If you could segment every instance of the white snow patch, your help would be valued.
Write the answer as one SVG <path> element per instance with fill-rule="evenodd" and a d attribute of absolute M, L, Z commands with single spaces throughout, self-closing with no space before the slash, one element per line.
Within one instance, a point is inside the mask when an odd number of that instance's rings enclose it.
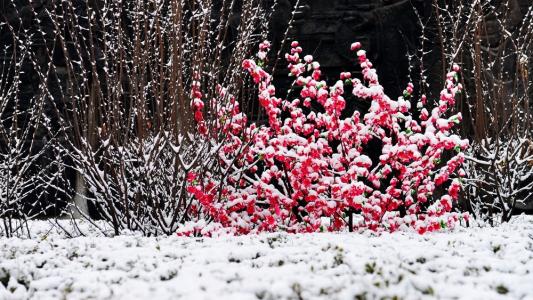
<path fill-rule="evenodd" d="M 488 227 L 461 228 L 452 232 L 418 235 L 414 233 L 374 234 L 329 233 L 292 235 L 282 233 L 253 236 L 206 238 L 160 237 L 147 238 L 133 235 L 108 238 L 88 230 L 88 236 L 68 239 L 57 232 L 43 229 L 47 223 L 33 223 L 34 239 L 0 238 L 0 299 L 355 299 L 373 299 L 388 298 L 421 299 L 438 297 L 444 299 L 533 299 L 533 217 L 520 216 L 509 223 L 494 228 Z"/>

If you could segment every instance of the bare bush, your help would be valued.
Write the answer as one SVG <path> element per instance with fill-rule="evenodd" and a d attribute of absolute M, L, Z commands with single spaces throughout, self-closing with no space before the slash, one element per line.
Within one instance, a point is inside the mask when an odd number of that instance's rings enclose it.
<path fill-rule="evenodd" d="M 501 216 L 500 221 L 505 222 L 509 221 L 517 209 L 526 207 L 528 202 L 533 200 L 533 157 L 533 141 L 526 139 L 499 140 L 493 141 L 486 139 L 475 145 L 471 152 L 476 154 L 476 157 L 467 157 L 471 162 L 468 166 L 469 179 L 467 179 L 467 192 L 471 198 L 474 211 L 479 213 L 491 223 L 493 223 L 495 216 Z"/>
<path fill-rule="evenodd" d="M 191 199 L 184 189 L 186 175 L 193 170 L 201 173 L 212 164 L 217 143 L 216 134 L 207 140 L 197 133 L 191 106 L 192 85 L 199 84 L 206 99 L 216 98 L 217 85 L 224 86 L 234 95 L 244 98 L 248 95 L 240 64 L 249 54 L 267 28 L 267 7 L 259 0 L 246 1 L 228 0 L 137 0 L 133 1 L 52 1 L 38 11 L 31 10 L 34 34 L 16 34 L 21 41 L 39 41 L 46 46 L 40 50 L 48 63 L 37 71 L 42 89 L 53 99 L 55 118 L 59 125 L 55 133 L 63 138 L 53 143 L 55 151 L 68 154 L 71 168 L 77 173 L 78 181 L 73 187 L 75 202 L 70 204 L 70 215 L 90 218 L 88 207 L 94 207 L 98 216 L 111 223 L 116 235 L 125 229 L 142 231 L 146 235 L 174 233 L 180 222 L 187 220 Z M 218 117 L 206 104 L 207 130 Z M 11 1 L 12 10 L 19 16 L 24 13 L 17 9 L 16 1 Z M 33 67 L 42 63 L 32 60 Z M 24 24 L 20 17 L 17 23 Z M 217 98 L 221 102 L 229 99 Z"/>
<path fill-rule="evenodd" d="M 0 234 L 8 236 L 30 233 L 25 228 L 27 220 L 43 215 L 54 206 L 54 198 L 65 191 L 65 183 L 63 179 L 65 168 L 61 161 L 65 153 L 54 147 L 59 135 L 52 132 L 53 124 L 48 110 L 51 99 L 46 86 L 37 84 L 37 93 L 28 93 L 34 83 L 29 76 L 28 66 L 35 62 L 37 55 L 29 50 L 32 46 L 31 41 L 22 41 L 16 38 L 18 29 L 10 26 L 6 23 L 1 23 L 0 31 L 9 33 L 13 38 L 12 43 L 5 46 L 0 53 L 2 59 L 0 71 L 0 218 L 3 223 L 0 229 Z M 39 64 L 33 64 L 34 68 L 39 68 Z"/>

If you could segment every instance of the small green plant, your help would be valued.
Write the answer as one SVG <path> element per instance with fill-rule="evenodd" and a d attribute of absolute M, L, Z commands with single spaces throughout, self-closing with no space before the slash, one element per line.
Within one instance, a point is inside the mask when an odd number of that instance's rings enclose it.
<path fill-rule="evenodd" d="M 375 272 L 376 268 L 376 263 L 374 262 L 370 263 L 366 263 L 365 265 L 365 269 L 366 273 L 373 274 Z"/>
<path fill-rule="evenodd" d="M 505 286 L 501 284 L 496 287 L 496 290 L 498 294 L 502 294 L 503 295 L 508 293 L 509 291 L 509 289 Z"/>

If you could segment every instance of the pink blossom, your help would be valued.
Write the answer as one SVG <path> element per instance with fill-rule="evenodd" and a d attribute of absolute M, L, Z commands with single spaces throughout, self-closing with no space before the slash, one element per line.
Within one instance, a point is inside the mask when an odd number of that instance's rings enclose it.
<path fill-rule="evenodd" d="M 361 43 L 359 42 L 354 42 L 356 43 L 352 43 L 351 46 L 351 51 L 355 51 L 360 49 L 361 47 Z"/>
<path fill-rule="evenodd" d="M 409 83 L 405 91 L 408 95 L 395 101 L 386 95 L 377 74 L 360 43 L 352 43 L 352 50 L 357 52 L 362 79 L 352 77 L 352 72 L 342 72 L 339 80 L 330 85 L 321 80 L 320 65 L 309 55 L 302 56 L 303 49 L 293 41 L 291 51 L 285 55 L 289 70 L 300 93 L 291 94 L 292 99 L 278 98 L 270 74 L 252 60 L 244 60 L 242 66 L 256 83 L 259 103 L 268 119 L 266 125 L 247 124 L 247 117 L 240 112 L 238 103 L 231 97 L 229 103 L 222 101 L 203 102 L 199 79 L 192 84 L 191 103 L 200 133 L 221 139 L 219 168 L 232 176 L 187 176 L 187 191 L 198 201 L 194 205 L 199 217 L 204 216 L 237 234 L 242 234 L 283 229 L 289 232 L 311 232 L 319 230 L 322 217 L 333 220 L 327 230 L 344 230 L 346 225 L 341 216 L 350 208 L 359 210 L 364 221 L 357 227 L 380 231 L 394 231 L 405 226 L 413 228 L 422 234 L 429 231 L 441 230 L 444 225 L 450 227 L 460 218 L 450 212 L 460 193 L 460 182 L 456 177 L 465 175 L 461 167 L 465 156 L 452 150 L 467 148 L 468 142 L 449 132 L 463 119 L 460 114 L 449 116 L 460 86 L 456 81 L 457 68 L 448 74 L 445 88 L 438 99 L 438 107 L 428 110 L 426 96 L 422 95 L 416 107 L 420 110 L 420 121 L 410 107 L 415 85 Z M 369 101 L 370 110 L 362 115 L 358 111 L 346 117 L 347 100 L 345 87 L 350 85 L 358 101 Z M 383 145 L 378 160 L 372 161 L 365 151 L 369 143 L 378 137 Z M 271 44 L 264 42 L 260 44 L 258 58 L 266 59 Z M 219 119 L 214 121 L 204 118 L 204 112 L 214 108 Z M 448 187 L 442 197 L 435 197 L 437 186 Z M 223 89 L 218 89 L 220 99 L 227 97 Z M 398 210 L 403 207 L 407 214 L 401 218 Z M 441 161 L 445 153 L 449 153 L 450 160 Z"/>

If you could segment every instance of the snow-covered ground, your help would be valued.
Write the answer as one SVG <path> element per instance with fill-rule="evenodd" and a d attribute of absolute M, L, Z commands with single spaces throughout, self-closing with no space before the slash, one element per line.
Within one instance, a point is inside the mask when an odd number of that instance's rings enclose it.
<path fill-rule="evenodd" d="M 313 234 L 291 235 L 281 233 L 255 236 L 207 238 L 156 237 L 146 238 L 133 235 L 108 238 L 92 232 L 90 236 L 67 239 L 54 231 L 45 230 L 46 222 L 32 222 L 33 239 L 12 239 L 0 238 L 0 299 L 268 299 L 427 299 L 436 297 L 446 299 L 533 299 L 533 217 L 519 217 L 512 222 L 495 228 L 488 227 L 461 229 L 446 233 L 434 233 L 421 236 L 414 233 L 385 234 L 378 236 L 367 234 Z"/>

